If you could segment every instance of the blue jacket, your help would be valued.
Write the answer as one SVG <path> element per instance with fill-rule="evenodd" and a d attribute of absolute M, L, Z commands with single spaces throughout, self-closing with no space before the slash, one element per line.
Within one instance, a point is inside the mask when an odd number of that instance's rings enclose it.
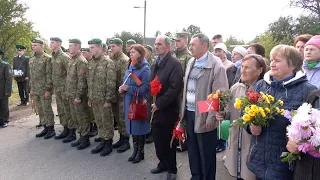
<path fill-rule="evenodd" d="M 129 86 L 128 90 L 125 94 L 124 99 L 124 109 L 126 125 L 126 130 L 129 134 L 136 135 L 144 135 L 150 132 L 150 124 L 148 119 L 142 120 L 130 120 L 128 119 L 128 115 L 130 103 L 134 98 L 135 93 L 138 87 L 139 89 L 139 100 L 143 97 L 147 99 L 147 96 L 149 92 L 150 70 L 149 64 L 148 64 L 147 60 L 143 60 L 143 62 L 139 64 L 131 65 L 130 66 L 126 72 L 124 76 L 124 80 L 127 79 L 128 75 L 131 73 L 135 74 L 142 82 L 143 83 L 139 86 L 130 78 L 129 77 L 125 84 Z"/>
<path fill-rule="evenodd" d="M 267 128 L 263 128 L 261 133 L 256 139 L 256 136 L 252 136 L 251 145 L 248 156 L 247 165 L 250 171 L 251 171 L 259 178 L 266 180 L 287 180 L 292 179 L 293 172 L 289 170 L 288 163 L 282 163 L 280 157 L 282 152 L 287 152 L 286 146 L 287 142 L 286 129 L 290 122 L 285 117 L 278 115 L 274 120 L 270 120 L 269 126 Z M 276 100 L 282 99 L 284 103 L 283 109 L 298 109 L 298 107 L 302 105 L 304 97 L 311 91 L 317 88 L 308 82 L 307 78 L 303 72 L 299 70 L 294 77 L 287 81 L 277 82 L 271 80 L 269 73 L 265 73 L 264 79 L 257 82 L 253 89 L 258 92 L 263 92 L 274 96 Z"/>
<path fill-rule="evenodd" d="M 303 67 L 306 73 L 307 78 L 311 84 L 312 84 L 318 88 L 319 90 L 320 88 L 320 63 L 318 63 L 318 64 L 315 68 L 311 69 L 309 69 L 305 63 L 303 66 Z"/>

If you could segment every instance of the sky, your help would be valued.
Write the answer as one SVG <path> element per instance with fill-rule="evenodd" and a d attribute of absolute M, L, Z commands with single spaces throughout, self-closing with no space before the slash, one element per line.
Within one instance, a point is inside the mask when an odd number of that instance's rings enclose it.
<path fill-rule="evenodd" d="M 303 13 L 301 10 L 289 8 L 289 0 L 147 0 L 146 19 L 146 37 L 153 37 L 158 29 L 163 33 L 169 31 L 173 32 L 180 31 L 192 24 L 200 27 L 201 31 L 211 38 L 216 34 L 220 34 L 225 38 L 231 35 L 237 38 L 245 41 L 249 41 L 265 31 L 270 23 L 276 20 L 281 16 L 291 15 L 295 17 Z M 58 0 L 21 0 L 19 1 L 26 4 L 30 7 L 26 14 L 27 19 L 34 23 L 34 29 L 40 32 L 42 36 L 48 40 L 51 36 L 57 36 L 63 39 L 63 45 L 67 47 L 67 40 L 73 38 L 79 38 L 85 44 L 90 38 L 99 38 L 104 40 L 113 36 L 115 32 L 127 31 L 143 33 L 144 12 L 143 8 L 137 9 L 133 6 L 144 6 L 144 0 Z"/>

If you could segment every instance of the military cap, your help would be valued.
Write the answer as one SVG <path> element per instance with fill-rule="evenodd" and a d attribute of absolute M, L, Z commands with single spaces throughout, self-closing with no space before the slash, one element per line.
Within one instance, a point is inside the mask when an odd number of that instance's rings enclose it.
<path fill-rule="evenodd" d="M 0 48 L 0 55 L 4 55 L 4 53 Z"/>
<path fill-rule="evenodd" d="M 16 49 L 20 50 L 23 49 L 27 49 L 22 45 L 16 45 Z"/>
<path fill-rule="evenodd" d="M 81 44 L 81 41 L 80 40 L 75 38 L 76 39 L 69 39 L 69 43 Z"/>
<path fill-rule="evenodd" d="M 112 44 L 123 45 L 123 41 L 119 38 L 114 38 L 110 40 L 109 43 Z"/>
<path fill-rule="evenodd" d="M 53 41 L 62 42 L 62 39 L 58 37 L 51 37 L 50 40 Z"/>
<path fill-rule="evenodd" d="M 126 44 L 131 45 L 136 44 L 136 41 L 132 39 L 128 39 L 130 40 L 127 40 Z"/>
<path fill-rule="evenodd" d="M 107 48 L 107 47 L 106 43 L 102 43 L 103 48 Z"/>
<path fill-rule="evenodd" d="M 153 52 L 153 50 L 152 46 L 148 45 L 145 45 L 144 47 L 152 52 Z"/>
<path fill-rule="evenodd" d="M 187 32 L 177 32 L 174 38 L 175 40 L 179 40 L 188 39 L 188 37 L 189 33 Z"/>
<path fill-rule="evenodd" d="M 44 44 L 44 41 L 39 38 L 36 38 L 32 40 L 32 43 L 35 43 Z"/>
<path fill-rule="evenodd" d="M 89 46 L 91 44 L 102 44 L 102 41 L 100 39 L 96 38 L 93 39 L 88 41 Z"/>
<path fill-rule="evenodd" d="M 90 52 L 90 49 L 88 48 L 81 48 L 82 53 L 84 51 Z"/>

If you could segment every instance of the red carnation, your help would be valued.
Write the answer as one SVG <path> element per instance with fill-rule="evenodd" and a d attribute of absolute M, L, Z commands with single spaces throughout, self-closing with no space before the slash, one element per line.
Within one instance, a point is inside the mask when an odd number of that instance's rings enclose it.
<path fill-rule="evenodd" d="M 252 103 L 257 103 L 260 97 L 260 94 L 259 94 L 255 92 L 248 94 L 248 100 Z"/>
<path fill-rule="evenodd" d="M 153 98 L 153 104 L 155 103 L 157 95 L 160 93 L 162 86 L 162 84 L 161 84 L 159 79 L 157 75 L 155 78 L 155 79 L 150 82 L 151 91 L 151 95 Z M 154 112 L 152 112 L 151 116 L 150 123 L 152 123 Z"/>

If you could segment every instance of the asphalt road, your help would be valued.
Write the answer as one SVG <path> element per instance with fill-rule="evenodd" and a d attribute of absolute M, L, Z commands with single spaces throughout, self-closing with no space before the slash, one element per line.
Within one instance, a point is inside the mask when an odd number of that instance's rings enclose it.
<path fill-rule="evenodd" d="M 154 144 L 148 144 L 145 148 L 145 160 L 137 164 L 130 164 L 127 160 L 131 154 L 131 150 L 121 154 L 114 151 L 108 156 L 104 157 L 90 154 L 90 150 L 99 144 L 91 141 L 91 147 L 81 151 L 71 147 L 70 144 L 63 144 L 61 141 L 52 139 L 48 140 L 41 138 L 35 138 L 35 134 L 42 130 L 35 127 L 38 122 L 38 116 L 31 114 L 31 108 L 11 112 L 11 121 L 8 128 L 0 129 L 0 180 L 101 180 L 162 180 L 166 178 L 166 173 L 155 175 L 149 173 L 150 169 L 156 166 L 158 162 L 155 153 Z M 178 173 L 178 180 L 184 180 L 190 179 L 190 174 L 187 153 L 177 153 Z M 217 155 L 217 180 L 232 180 L 223 164 L 222 158 L 224 154 L 222 153 Z M 56 128 L 57 134 L 61 132 L 62 128 L 56 116 Z M 118 138 L 117 132 L 114 140 L 115 142 Z"/>

